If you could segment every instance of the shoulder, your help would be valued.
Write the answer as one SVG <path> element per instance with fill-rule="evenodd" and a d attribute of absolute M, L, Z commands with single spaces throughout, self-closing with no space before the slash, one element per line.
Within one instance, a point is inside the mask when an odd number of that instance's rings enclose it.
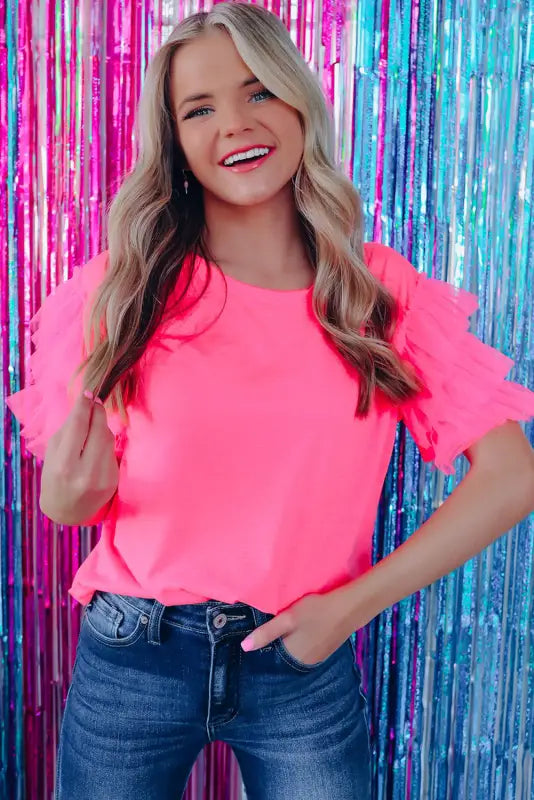
<path fill-rule="evenodd" d="M 109 250 L 104 250 L 96 255 L 82 266 L 75 269 L 73 277 L 75 277 L 79 283 L 82 293 L 85 297 L 89 297 L 98 287 L 105 277 L 109 263 Z"/>
<path fill-rule="evenodd" d="M 409 305 L 410 299 L 415 288 L 420 274 L 407 258 L 390 246 L 377 242 L 368 242 L 363 245 L 365 262 L 369 270 L 391 293 L 401 307 L 405 308 Z"/>
<path fill-rule="evenodd" d="M 30 327 L 33 332 L 40 329 L 39 338 L 43 338 L 43 331 L 53 334 L 59 321 L 61 327 L 70 324 L 72 328 L 78 328 L 82 318 L 90 304 L 93 294 L 105 276 L 108 263 L 108 251 L 102 251 L 80 266 L 75 266 L 70 277 L 58 283 L 50 293 L 42 301 L 37 311 L 30 321 Z"/>

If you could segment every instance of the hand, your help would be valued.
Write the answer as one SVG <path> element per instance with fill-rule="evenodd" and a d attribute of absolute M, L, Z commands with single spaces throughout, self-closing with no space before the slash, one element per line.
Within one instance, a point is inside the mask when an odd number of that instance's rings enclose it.
<path fill-rule="evenodd" d="M 334 590 L 325 594 L 308 594 L 258 628 L 241 643 L 242 648 L 248 651 L 264 647 L 280 636 L 284 637 L 284 645 L 293 656 L 300 661 L 311 666 L 327 658 L 339 648 L 355 629 L 353 620 L 351 621 L 351 608 L 347 607 L 346 596 L 340 590 Z M 252 640 L 252 646 L 246 646 Z"/>
<path fill-rule="evenodd" d="M 82 524 L 91 518 L 112 498 L 118 485 L 119 467 L 115 451 L 115 438 L 108 426 L 106 412 L 102 404 L 80 394 L 63 425 L 50 439 L 47 446 L 41 481 L 40 506 L 42 511 L 53 520 L 62 524 L 75 525 Z"/>

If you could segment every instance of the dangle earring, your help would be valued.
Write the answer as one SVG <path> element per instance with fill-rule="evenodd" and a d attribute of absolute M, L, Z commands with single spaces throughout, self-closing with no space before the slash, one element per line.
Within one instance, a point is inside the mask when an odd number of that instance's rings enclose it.
<path fill-rule="evenodd" d="M 184 169 L 182 169 L 183 176 L 184 182 L 184 187 L 185 195 L 189 194 L 188 193 L 188 188 L 189 184 L 187 179 L 186 170 Z"/>

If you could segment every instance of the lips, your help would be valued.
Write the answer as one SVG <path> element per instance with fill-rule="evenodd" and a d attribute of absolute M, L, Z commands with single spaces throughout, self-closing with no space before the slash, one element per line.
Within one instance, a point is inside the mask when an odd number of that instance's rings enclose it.
<path fill-rule="evenodd" d="M 273 147 L 265 144 L 254 144 L 226 153 L 218 163 L 220 166 L 224 166 L 224 161 L 231 156 L 235 155 L 239 153 L 243 153 L 256 148 L 268 148 L 272 153 Z"/>

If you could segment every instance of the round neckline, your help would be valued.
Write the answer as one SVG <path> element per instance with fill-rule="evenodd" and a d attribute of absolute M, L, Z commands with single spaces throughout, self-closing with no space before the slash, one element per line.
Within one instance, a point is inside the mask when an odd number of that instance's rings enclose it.
<path fill-rule="evenodd" d="M 313 290 L 314 282 L 308 287 L 296 289 L 277 289 L 268 287 L 264 287 L 248 283 L 240 280 L 224 272 L 221 268 L 215 267 L 215 269 L 219 269 L 225 279 L 235 286 L 243 290 L 261 293 L 268 295 L 274 295 L 278 296 L 282 295 L 303 296 L 309 293 Z"/>

